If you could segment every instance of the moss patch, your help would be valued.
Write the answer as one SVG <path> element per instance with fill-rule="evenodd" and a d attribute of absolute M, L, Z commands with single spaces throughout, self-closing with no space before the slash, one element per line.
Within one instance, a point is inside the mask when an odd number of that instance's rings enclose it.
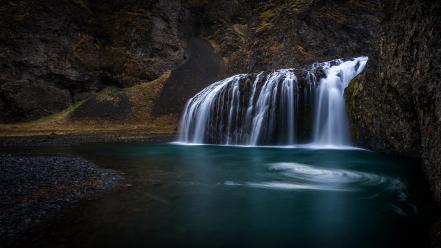
<path fill-rule="evenodd" d="M 258 33 L 272 29 L 274 25 L 273 23 L 273 19 L 280 14 L 281 9 L 282 11 L 282 6 L 278 5 L 270 5 L 272 4 L 265 6 L 263 10 L 259 16 L 260 21 L 260 25 L 256 27 L 256 32 Z"/>
<path fill-rule="evenodd" d="M 293 16 L 291 15 L 296 15 L 301 12 L 305 11 L 313 2 L 313 0 L 296 0 L 292 1 L 289 1 L 287 4 L 287 11 L 288 15 Z"/>

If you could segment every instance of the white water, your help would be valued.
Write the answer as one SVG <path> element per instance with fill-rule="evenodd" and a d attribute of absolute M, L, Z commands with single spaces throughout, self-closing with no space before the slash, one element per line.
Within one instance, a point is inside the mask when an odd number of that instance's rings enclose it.
<path fill-rule="evenodd" d="M 204 144 L 251 145 L 291 145 L 310 142 L 318 146 L 350 146 L 350 140 L 343 93 L 352 78 L 359 74 L 364 68 L 368 57 L 359 57 L 348 61 L 339 60 L 315 64 L 307 71 L 302 76 L 306 85 L 301 85 L 293 69 L 282 69 L 266 74 L 262 72 L 258 74 L 239 74 L 214 83 L 198 93 L 187 102 L 181 121 L 179 142 L 184 143 Z M 319 69 L 325 73 L 318 81 L 316 74 Z M 311 123 L 308 118 L 309 114 L 313 116 Z"/>
<path fill-rule="evenodd" d="M 335 66 L 324 65 L 326 72 L 326 78 L 320 80 L 319 87 L 317 88 L 318 94 L 318 98 L 315 107 L 314 136 L 313 143 L 323 144 L 342 145 L 346 145 L 350 144 L 350 137 L 344 98 L 344 90 L 348 85 L 351 80 L 363 70 L 367 61 L 367 58 L 363 57 L 352 61 L 347 61 Z M 361 64 L 356 68 L 357 63 Z"/>
<path fill-rule="evenodd" d="M 345 184 L 349 184 L 356 183 L 364 185 L 376 185 L 385 183 L 387 180 L 387 178 L 379 175 L 355 171 L 340 169 L 326 168 L 322 168 L 310 165 L 288 162 L 290 163 L 284 162 L 286 163 L 275 163 L 270 165 L 269 170 L 280 173 L 285 176 L 290 178 L 316 183 L 323 183 L 327 185 L 332 184 L 340 185 Z"/>
<path fill-rule="evenodd" d="M 285 180 L 278 179 L 273 181 L 242 182 L 230 181 L 226 181 L 222 184 L 229 186 L 243 186 L 256 188 L 294 190 L 308 190 L 331 191 L 360 191 L 368 189 L 370 187 L 381 187 L 382 190 L 396 194 L 398 199 L 403 201 L 407 199 L 407 194 L 406 185 L 400 180 L 396 178 L 364 172 L 334 168 L 326 168 L 310 165 L 291 162 L 283 162 L 281 163 L 273 163 L 269 164 L 268 171 L 281 175 L 287 179 Z"/>

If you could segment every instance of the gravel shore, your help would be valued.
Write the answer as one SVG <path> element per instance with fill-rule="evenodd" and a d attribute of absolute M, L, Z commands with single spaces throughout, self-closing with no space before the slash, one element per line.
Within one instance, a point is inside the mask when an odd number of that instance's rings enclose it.
<path fill-rule="evenodd" d="M 45 221 L 64 207 L 69 206 L 81 199 L 93 197 L 97 192 L 103 192 L 122 185 L 123 179 L 121 173 L 113 170 L 99 168 L 94 164 L 79 157 L 66 155 L 24 156 L 20 155 L 0 154 L 0 241 L 1 245 L 7 245 L 25 235 L 40 223 Z"/>

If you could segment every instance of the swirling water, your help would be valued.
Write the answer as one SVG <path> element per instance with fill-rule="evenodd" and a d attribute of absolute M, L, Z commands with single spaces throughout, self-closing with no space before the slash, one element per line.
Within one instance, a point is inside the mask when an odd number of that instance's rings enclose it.
<path fill-rule="evenodd" d="M 407 197 L 405 184 L 400 179 L 369 173 L 351 170 L 326 168 L 291 162 L 282 162 L 278 163 L 270 163 L 268 166 L 268 171 L 279 174 L 289 179 L 288 182 L 279 182 L 275 181 L 263 182 L 246 182 L 242 183 L 226 181 L 224 185 L 237 186 L 244 186 L 280 189 L 309 190 L 340 191 L 359 191 L 368 189 L 374 186 L 379 186 L 392 193 L 394 192 L 402 196 L 404 201 Z"/>
<path fill-rule="evenodd" d="M 333 150 L 294 148 L 215 146 L 187 146 L 168 144 L 102 144 L 47 148 L 51 152 L 58 151 L 80 155 L 103 167 L 119 170 L 125 173 L 126 181 L 129 187 L 82 203 L 79 207 L 63 215 L 46 229 L 41 229 L 41 235 L 33 240 L 32 247 L 195 247 L 228 246 L 255 247 L 423 247 L 426 241 L 424 219 L 427 213 L 419 168 L 417 161 L 386 156 L 363 150 Z"/>

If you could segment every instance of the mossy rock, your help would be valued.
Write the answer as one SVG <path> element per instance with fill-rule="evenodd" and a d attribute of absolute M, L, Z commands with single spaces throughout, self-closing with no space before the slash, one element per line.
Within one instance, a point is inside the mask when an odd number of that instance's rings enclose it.
<path fill-rule="evenodd" d="M 313 0 L 292 0 L 287 3 L 287 14 L 291 16 L 296 15 L 308 9 L 309 7 L 313 2 Z"/>
<path fill-rule="evenodd" d="M 120 120 L 126 120 L 131 111 L 132 105 L 127 97 L 122 90 L 115 88 L 107 88 L 102 91 L 86 101 L 74 111 L 70 114 L 70 119 L 74 121 L 85 120 L 109 120 L 113 121 Z"/>
<path fill-rule="evenodd" d="M 363 73 L 353 78 L 346 89 L 344 93 L 346 102 L 346 107 L 348 115 L 351 132 L 353 140 L 357 143 L 360 141 L 360 128 L 358 124 L 359 123 L 358 118 L 359 120 L 359 112 L 356 99 L 359 97 L 363 89 Z"/>
<path fill-rule="evenodd" d="M 140 83 L 130 88 L 122 89 L 111 87 L 106 88 L 87 100 L 73 111 L 70 115 L 70 119 L 74 121 L 100 121 L 131 123 L 144 123 L 152 120 L 152 109 L 163 88 L 165 82 L 171 73 L 168 71 L 154 81 Z"/>

